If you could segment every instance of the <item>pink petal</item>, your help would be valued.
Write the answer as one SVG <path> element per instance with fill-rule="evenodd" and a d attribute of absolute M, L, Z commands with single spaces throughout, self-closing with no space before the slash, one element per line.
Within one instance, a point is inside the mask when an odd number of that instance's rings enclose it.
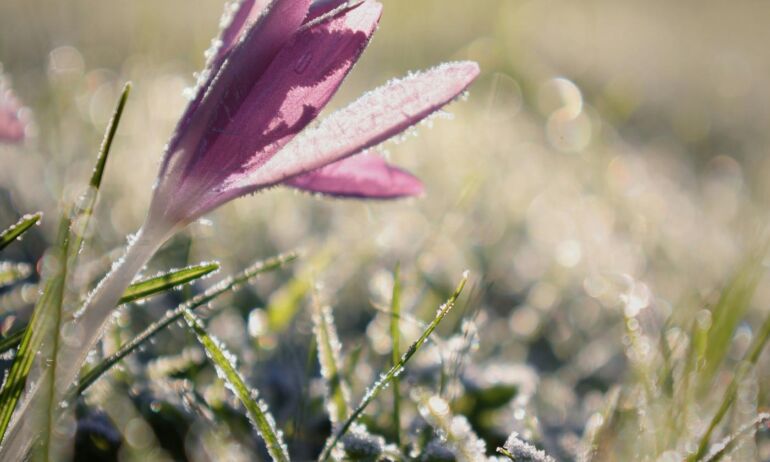
<path fill-rule="evenodd" d="M 355 5 L 361 1 L 351 0 L 315 0 L 310 8 L 306 22 L 311 21 L 340 7 L 344 4 Z"/>
<path fill-rule="evenodd" d="M 23 140 L 25 133 L 25 124 L 18 116 L 21 106 L 10 90 L 5 90 L 0 80 L 0 142 L 19 142 Z"/>
<path fill-rule="evenodd" d="M 268 162 L 247 176 L 233 176 L 231 188 L 241 195 L 260 188 L 276 184 L 294 176 L 308 172 L 376 145 L 412 126 L 461 94 L 479 73 L 478 64 L 471 62 L 457 62 L 444 64 L 424 72 L 414 74 L 401 80 L 393 81 L 365 95 L 355 102 L 329 116 L 316 127 L 304 132 Z"/>
<path fill-rule="evenodd" d="M 212 125 L 236 112 L 253 85 L 265 72 L 274 58 L 300 27 L 309 9 L 310 0 L 273 0 L 266 8 L 262 8 L 263 0 L 247 0 L 240 4 L 233 21 L 223 32 L 223 46 L 209 64 L 206 77 L 183 115 L 168 147 L 161 169 L 161 175 L 164 175 L 170 161 L 182 151 L 189 156 L 194 155 L 202 136 Z M 243 31 L 247 21 L 255 15 L 259 18 L 255 24 Z M 178 163 L 182 159 L 173 159 Z"/>
<path fill-rule="evenodd" d="M 421 195 L 423 191 L 423 186 L 419 179 L 406 171 L 390 165 L 376 154 L 362 153 L 327 165 L 311 172 L 289 179 L 285 184 L 300 189 L 340 197 L 349 197 L 387 199 Z"/>
<path fill-rule="evenodd" d="M 185 216 L 199 215 L 234 197 L 226 188 L 225 181 L 232 176 L 238 176 L 257 169 L 314 119 L 333 95 L 368 43 L 376 28 L 381 12 L 381 5 L 374 1 L 367 1 L 357 7 L 333 18 L 299 31 L 271 62 L 269 67 L 248 92 L 239 92 L 237 83 L 225 86 L 225 97 L 231 93 L 240 97 L 237 107 L 227 104 L 228 98 L 218 106 L 217 116 L 206 126 L 206 133 L 198 145 L 189 147 L 196 150 L 189 159 L 179 164 L 184 171 L 182 180 L 184 187 L 178 188 L 175 194 L 187 209 Z M 218 78 L 212 85 L 212 92 L 221 85 Z M 249 76 L 242 71 L 239 76 Z M 235 61 L 235 55 L 228 60 Z"/>
<path fill-rule="evenodd" d="M 237 43 L 243 32 L 263 14 L 271 0 L 242 0 L 226 7 L 231 11 L 226 10 L 224 15 L 221 21 L 227 24 L 223 29 L 219 41 L 219 46 L 215 54 L 212 59 L 216 61 L 222 60 Z"/>

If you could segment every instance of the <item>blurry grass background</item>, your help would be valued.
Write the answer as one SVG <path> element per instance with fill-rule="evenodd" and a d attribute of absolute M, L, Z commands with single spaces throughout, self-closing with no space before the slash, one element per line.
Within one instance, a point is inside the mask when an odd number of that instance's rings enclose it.
<path fill-rule="evenodd" d="M 495 445 L 513 429 L 540 442 L 557 455 L 570 457 L 591 416 L 602 409 L 611 386 L 640 380 L 634 360 L 656 372 L 659 341 L 676 346 L 695 318 L 710 324 L 709 308 L 747 258 L 764 248 L 770 178 L 770 53 L 769 4 L 762 2 L 503 0 L 495 1 L 387 0 L 380 30 L 332 104 L 335 108 L 393 77 L 449 59 L 473 59 L 484 71 L 466 101 L 449 106 L 453 121 L 438 118 L 401 143 L 386 143 L 387 156 L 421 176 L 428 192 L 423 199 L 383 203 L 328 200 L 279 189 L 234 201 L 171 242 L 151 264 L 153 270 L 216 258 L 227 275 L 269 255 L 298 248 L 306 250 L 301 265 L 259 281 L 210 321 L 211 330 L 248 364 L 254 364 L 251 382 L 280 394 L 266 397 L 282 423 L 298 417 L 297 397 L 308 382 L 305 365 L 310 334 L 310 315 L 302 309 L 316 283 L 335 311 L 342 342 L 349 348 L 363 344 L 386 359 L 389 353 L 388 318 L 374 309 L 388 304 L 394 265 L 400 261 L 404 283 L 403 309 L 412 316 L 428 319 L 465 268 L 471 269 L 475 290 L 458 316 L 470 318 L 482 333 L 464 370 L 477 381 L 517 383 L 519 395 L 495 413 L 477 418 Z M 44 225 L 3 254 L 10 260 L 34 264 L 54 235 L 57 206 L 77 196 L 89 173 L 102 132 L 125 80 L 135 84 L 107 169 L 90 257 L 119 248 L 142 221 L 162 150 L 186 101 L 182 91 L 191 85 L 218 26 L 222 1 L 136 0 L 128 2 L 4 0 L 0 3 L 0 63 L 31 115 L 31 137 L 22 147 L 0 146 L 0 228 L 25 212 L 45 211 Z M 744 318 L 731 337 L 726 372 L 741 359 L 770 306 L 770 283 L 762 271 Z M 751 380 L 747 408 L 734 417 L 736 429 L 769 402 L 770 369 L 765 356 Z M 661 443 L 655 455 L 691 449 L 714 410 L 706 401 L 676 430 L 685 436 L 681 445 Z M 34 298 L 34 275 L 24 284 L 0 289 L 1 314 L 28 309 Z M 116 330 L 117 340 L 172 305 L 164 302 L 138 307 Z M 175 327 L 154 346 L 154 354 L 178 353 L 183 345 L 195 345 L 189 334 Z M 770 459 L 770 444 L 761 439 L 747 450 L 755 458 Z M 134 448 L 155 448 L 159 442 L 131 426 L 143 438 Z M 420 328 L 404 321 L 405 341 L 413 340 Z M 641 440 L 626 447 L 628 456 L 647 449 Z M 92 278 L 108 267 L 108 259 L 95 260 Z M 134 420 L 123 414 L 115 424 L 124 429 Z M 369 382 L 362 378 L 353 388 L 358 392 Z M 137 364 L 153 363 L 150 351 Z M 725 388 L 729 374 L 715 385 Z"/>

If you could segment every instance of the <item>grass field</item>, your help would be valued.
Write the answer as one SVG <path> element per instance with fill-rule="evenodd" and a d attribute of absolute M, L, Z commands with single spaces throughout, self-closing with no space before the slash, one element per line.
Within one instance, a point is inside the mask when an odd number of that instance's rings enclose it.
<path fill-rule="evenodd" d="M 315 460 L 336 434 L 341 442 L 327 454 L 343 460 L 594 460 L 599 461 L 770 460 L 767 407 L 770 402 L 770 362 L 764 348 L 770 334 L 770 280 L 767 273 L 767 212 L 770 201 L 770 113 L 768 5 L 761 2 L 680 2 L 529 0 L 438 1 L 387 0 L 377 34 L 326 112 L 395 77 L 451 60 L 476 60 L 482 72 L 465 97 L 381 150 L 387 158 L 421 178 L 426 192 L 418 198 L 377 202 L 319 197 L 280 187 L 235 200 L 187 227 L 165 244 L 142 273 L 146 276 L 203 262 L 218 262 L 218 271 L 178 289 L 122 306 L 89 364 L 97 364 L 174 308 L 260 261 L 281 254 L 298 254 L 186 311 L 103 374 L 74 403 L 74 415 L 34 432 L 51 436 L 50 460 L 269 460 L 267 420 L 274 419 L 293 461 Z M 26 107 L 27 138 L 22 144 L 0 144 L 0 231 L 27 213 L 43 211 L 42 221 L 0 251 L 0 332 L 7 338 L 26 325 L 45 285 L 43 254 L 62 250 L 59 217 L 85 191 L 103 135 L 126 81 L 133 83 L 112 147 L 78 267 L 62 284 L 73 308 L 96 285 L 145 218 L 161 156 L 187 101 L 184 94 L 204 64 L 203 54 L 216 34 L 223 1 L 139 0 L 128 2 L 5 0 L 0 4 L 0 60 L 5 77 Z M 367 393 L 425 332 L 431 333 L 402 370 L 395 368 L 380 392 Z M 452 296 L 468 269 L 467 283 L 447 314 L 439 309 Z M 340 429 L 365 398 L 373 398 L 342 436 Z M 0 367 L 10 371 L 15 353 L 6 347 Z M 66 321 L 59 340 L 76 342 L 81 332 L 66 332 Z M 265 421 L 254 390 L 270 409 Z M 0 393 L 0 423 L 7 402 Z"/>

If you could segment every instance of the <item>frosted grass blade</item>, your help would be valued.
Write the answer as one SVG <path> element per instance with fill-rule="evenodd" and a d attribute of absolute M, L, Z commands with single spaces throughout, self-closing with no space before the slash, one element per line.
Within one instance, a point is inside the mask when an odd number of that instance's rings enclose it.
<path fill-rule="evenodd" d="M 286 446 L 272 416 L 269 412 L 265 403 L 259 399 L 256 390 L 248 387 L 241 376 L 237 371 L 232 356 L 221 348 L 219 341 L 207 333 L 203 324 L 190 310 L 185 308 L 181 311 L 188 325 L 194 333 L 206 351 L 207 355 L 216 367 L 219 377 L 226 382 L 230 390 L 234 392 L 246 409 L 249 416 L 259 433 L 265 441 L 268 452 L 274 461 L 285 462 L 290 461 Z"/>
<path fill-rule="evenodd" d="M 25 215 L 14 225 L 0 233 L 0 251 L 6 247 L 34 225 L 39 222 L 42 216 L 42 212 L 36 212 L 38 213 Z"/>
<path fill-rule="evenodd" d="M 420 416 L 442 435 L 442 440 L 453 452 L 458 462 L 486 462 L 486 445 L 473 430 L 465 417 L 453 415 L 448 402 L 439 396 L 420 390 L 415 393 Z M 532 459 L 538 462 L 546 462 L 547 459 Z M 510 449 L 506 441 L 506 449 Z M 547 462 L 556 462 L 549 460 Z"/>
<path fill-rule="evenodd" d="M 749 422 L 745 424 L 734 433 L 729 435 L 719 442 L 712 446 L 709 452 L 704 458 L 704 462 L 716 462 L 728 453 L 742 437 L 752 435 L 757 431 L 757 427 L 770 421 L 770 413 L 761 413 Z"/>
<path fill-rule="evenodd" d="M 344 423 L 332 435 L 328 440 L 318 460 L 322 462 L 326 461 L 337 444 L 354 422 L 358 419 L 365 409 L 394 378 L 402 372 L 405 365 L 420 348 L 442 320 L 450 312 L 468 280 L 469 274 L 466 270 L 454 292 L 438 310 L 434 318 L 415 342 L 411 344 L 395 366 L 390 368 L 367 392 L 360 403 Z"/>
<path fill-rule="evenodd" d="M 162 318 L 149 326 L 145 330 L 123 346 L 116 352 L 103 360 L 97 365 L 82 376 L 70 399 L 75 395 L 81 394 L 109 369 L 149 340 L 166 327 L 182 318 L 184 309 L 192 310 L 211 302 L 221 295 L 231 291 L 262 273 L 278 269 L 297 258 L 297 253 L 288 253 L 255 263 L 237 275 L 226 278 L 203 293 L 171 310 Z"/>
<path fill-rule="evenodd" d="M 348 385 L 341 376 L 340 343 L 335 326 L 331 308 L 327 305 L 323 305 L 316 299 L 313 304 L 312 313 L 313 330 L 316 339 L 318 358 L 326 388 L 325 402 L 331 423 L 333 428 L 348 417 L 350 406 L 350 390 Z"/>
<path fill-rule="evenodd" d="M 400 294 L 401 290 L 400 283 L 400 266 L 396 265 L 394 276 L 391 300 L 391 308 L 390 329 L 392 349 L 392 365 L 395 366 L 398 362 L 400 358 L 400 328 L 399 324 L 401 308 L 400 303 Z M 392 391 L 393 389 L 393 413 L 394 437 L 396 446 L 401 448 L 400 421 L 400 394 L 399 379 L 397 375 L 393 379 Z"/>
<path fill-rule="evenodd" d="M 179 270 L 170 271 L 164 274 L 143 280 L 133 284 L 127 289 L 120 301 L 119 304 L 141 301 L 153 295 L 177 288 L 178 286 L 189 283 L 212 273 L 219 269 L 219 263 L 208 263 L 189 267 Z M 0 353 L 16 347 L 21 341 L 26 325 L 24 327 L 10 335 L 0 340 Z"/>
<path fill-rule="evenodd" d="M 123 304 L 140 300 L 156 294 L 170 290 L 184 284 L 192 282 L 216 271 L 221 267 L 217 262 L 201 264 L 177 270 L 173 270 L 163 274 L 140 281 L 131 285 L 124 293 L 119 303 Z"/>
<path fill-rule="evenodd" d="M 770 315 L 764 323 L 754 338 L 744 361 L 737 369 L 723 397 L 723 399 L 716 413 L 712 418 L 706 431 L 700 440 L 697 451 L 686 460 L 693 462 L 701 459 L 706 455 L 713 432 L 720 423 L 735 400 L 739 384 L 750 370 L 755 367 L 764 348 L 770 339 Z"/>
<path fill-rule="evenodd" d="M 33 327 L 24 331 L 19 349 L 0 392 L 0 442 L 4 438 L 15 409 L 24 389 L 35 359 L 45 338 L 54 338 L 54 347 L 58 337 L 58 328 L 52 333 L 50 328 L 52 321 L 57 328 L 60 317 L 67 271 L 67 258 L 69 253 L 70 221 L 64 218 L 60 225 L 56 246 L 46 258 L 45 268 L 50 272 L 45 278 L 46 282 L 44 290 L 33 311 L 29 325 Z"/>

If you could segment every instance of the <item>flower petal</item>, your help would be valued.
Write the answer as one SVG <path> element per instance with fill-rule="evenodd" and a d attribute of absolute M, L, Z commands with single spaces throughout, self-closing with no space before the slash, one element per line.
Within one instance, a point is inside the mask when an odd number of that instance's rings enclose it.
<path fill-rule="evenodd" d="M 183 170 L 181 180 L 173 189 L 178 201 L 188 210 L 169 213 L 180 218 L 198 216 L 232 198 L 225 183 L 228 178 L 242 176 L 266 162 L 281 148 L 314 119 L 333 95 L 366 46 L 378 23 L 382 7 L 378 2 L 367 0 L 356 7 L 298 32 L 273 60 L 267 70 L 248 92 L 238 94 L 241 98 L 237 110 L 232 110 L 228 104 L 221 104 L 219 113 L 206 127 L 207 132 L 199 143 L 189 148 L 197 150 L 172 170 Z M 215 81 L 211 88 L 219 86 Z"/>
<path fill-rule="evenodd" d="M 388 164 L 378 154 L 362 153 L 327 165 L 311 172 L 289 179 L 285 184 L 302 190 L 326 194 L 330 196 L 384 199 L 388 199 L 421 195 L 423 191 L 423 186 L 420 180 L 413 175 L 397 167 Z"/>
<path fill-rule="evenodd" d="M 237 43 L 241 37 L 242 33 L 262 15 L 269 4 L 270 0 L 237 0 L 227 6 L 221 22 L 226 25 L 222 29 L 216 53 L 212 58 L 215 61 L 221 60 Z"/>
<path fill-rule="evenodd" d="M 289 178 L 317 169 L 323 166 L 376 145 L 412 126 L 461 94 L 479 73 L 478 64 L 471 62 L 458 62 L 444 64 L 423 72 L 411 75 L 401 80 L 393 81 L 365 95 L 353 103 L 329 116 L 316 127 L 304 132 L 260 168 L 255 170 L 248 176 L 233 176 L 231 187 L 240 195 L 284 181 Z"/>
<path fill-rule="evenodd" d="M 183 153 L 185 158 L 194 157 L 203 136 L 210 130 L 210 126 L 235 113 L 243 102 L 243 98 L 266 71 L 275 57 L 296 32 L 307 15 L 311 0 L 274 0 L 264 8 L 259 8 L 263 0 L 247 1 L 240 4 L 233 21 L 238 21 L 224 29 L 225 36 L 234 35 L 235 44 L 231 43 L 225 52 L 210 63 L 196 96 L 185 111 L 169 144 L 161 168 L 161 176 L 165 175 L 170 163 L 182 163 L 182 159 L 171 159 Z M 257 15 L 259 19 L 250 27 L 244 26 L 251 15 Z M 239 42 L 238 34 L 243 35 Z"/>

